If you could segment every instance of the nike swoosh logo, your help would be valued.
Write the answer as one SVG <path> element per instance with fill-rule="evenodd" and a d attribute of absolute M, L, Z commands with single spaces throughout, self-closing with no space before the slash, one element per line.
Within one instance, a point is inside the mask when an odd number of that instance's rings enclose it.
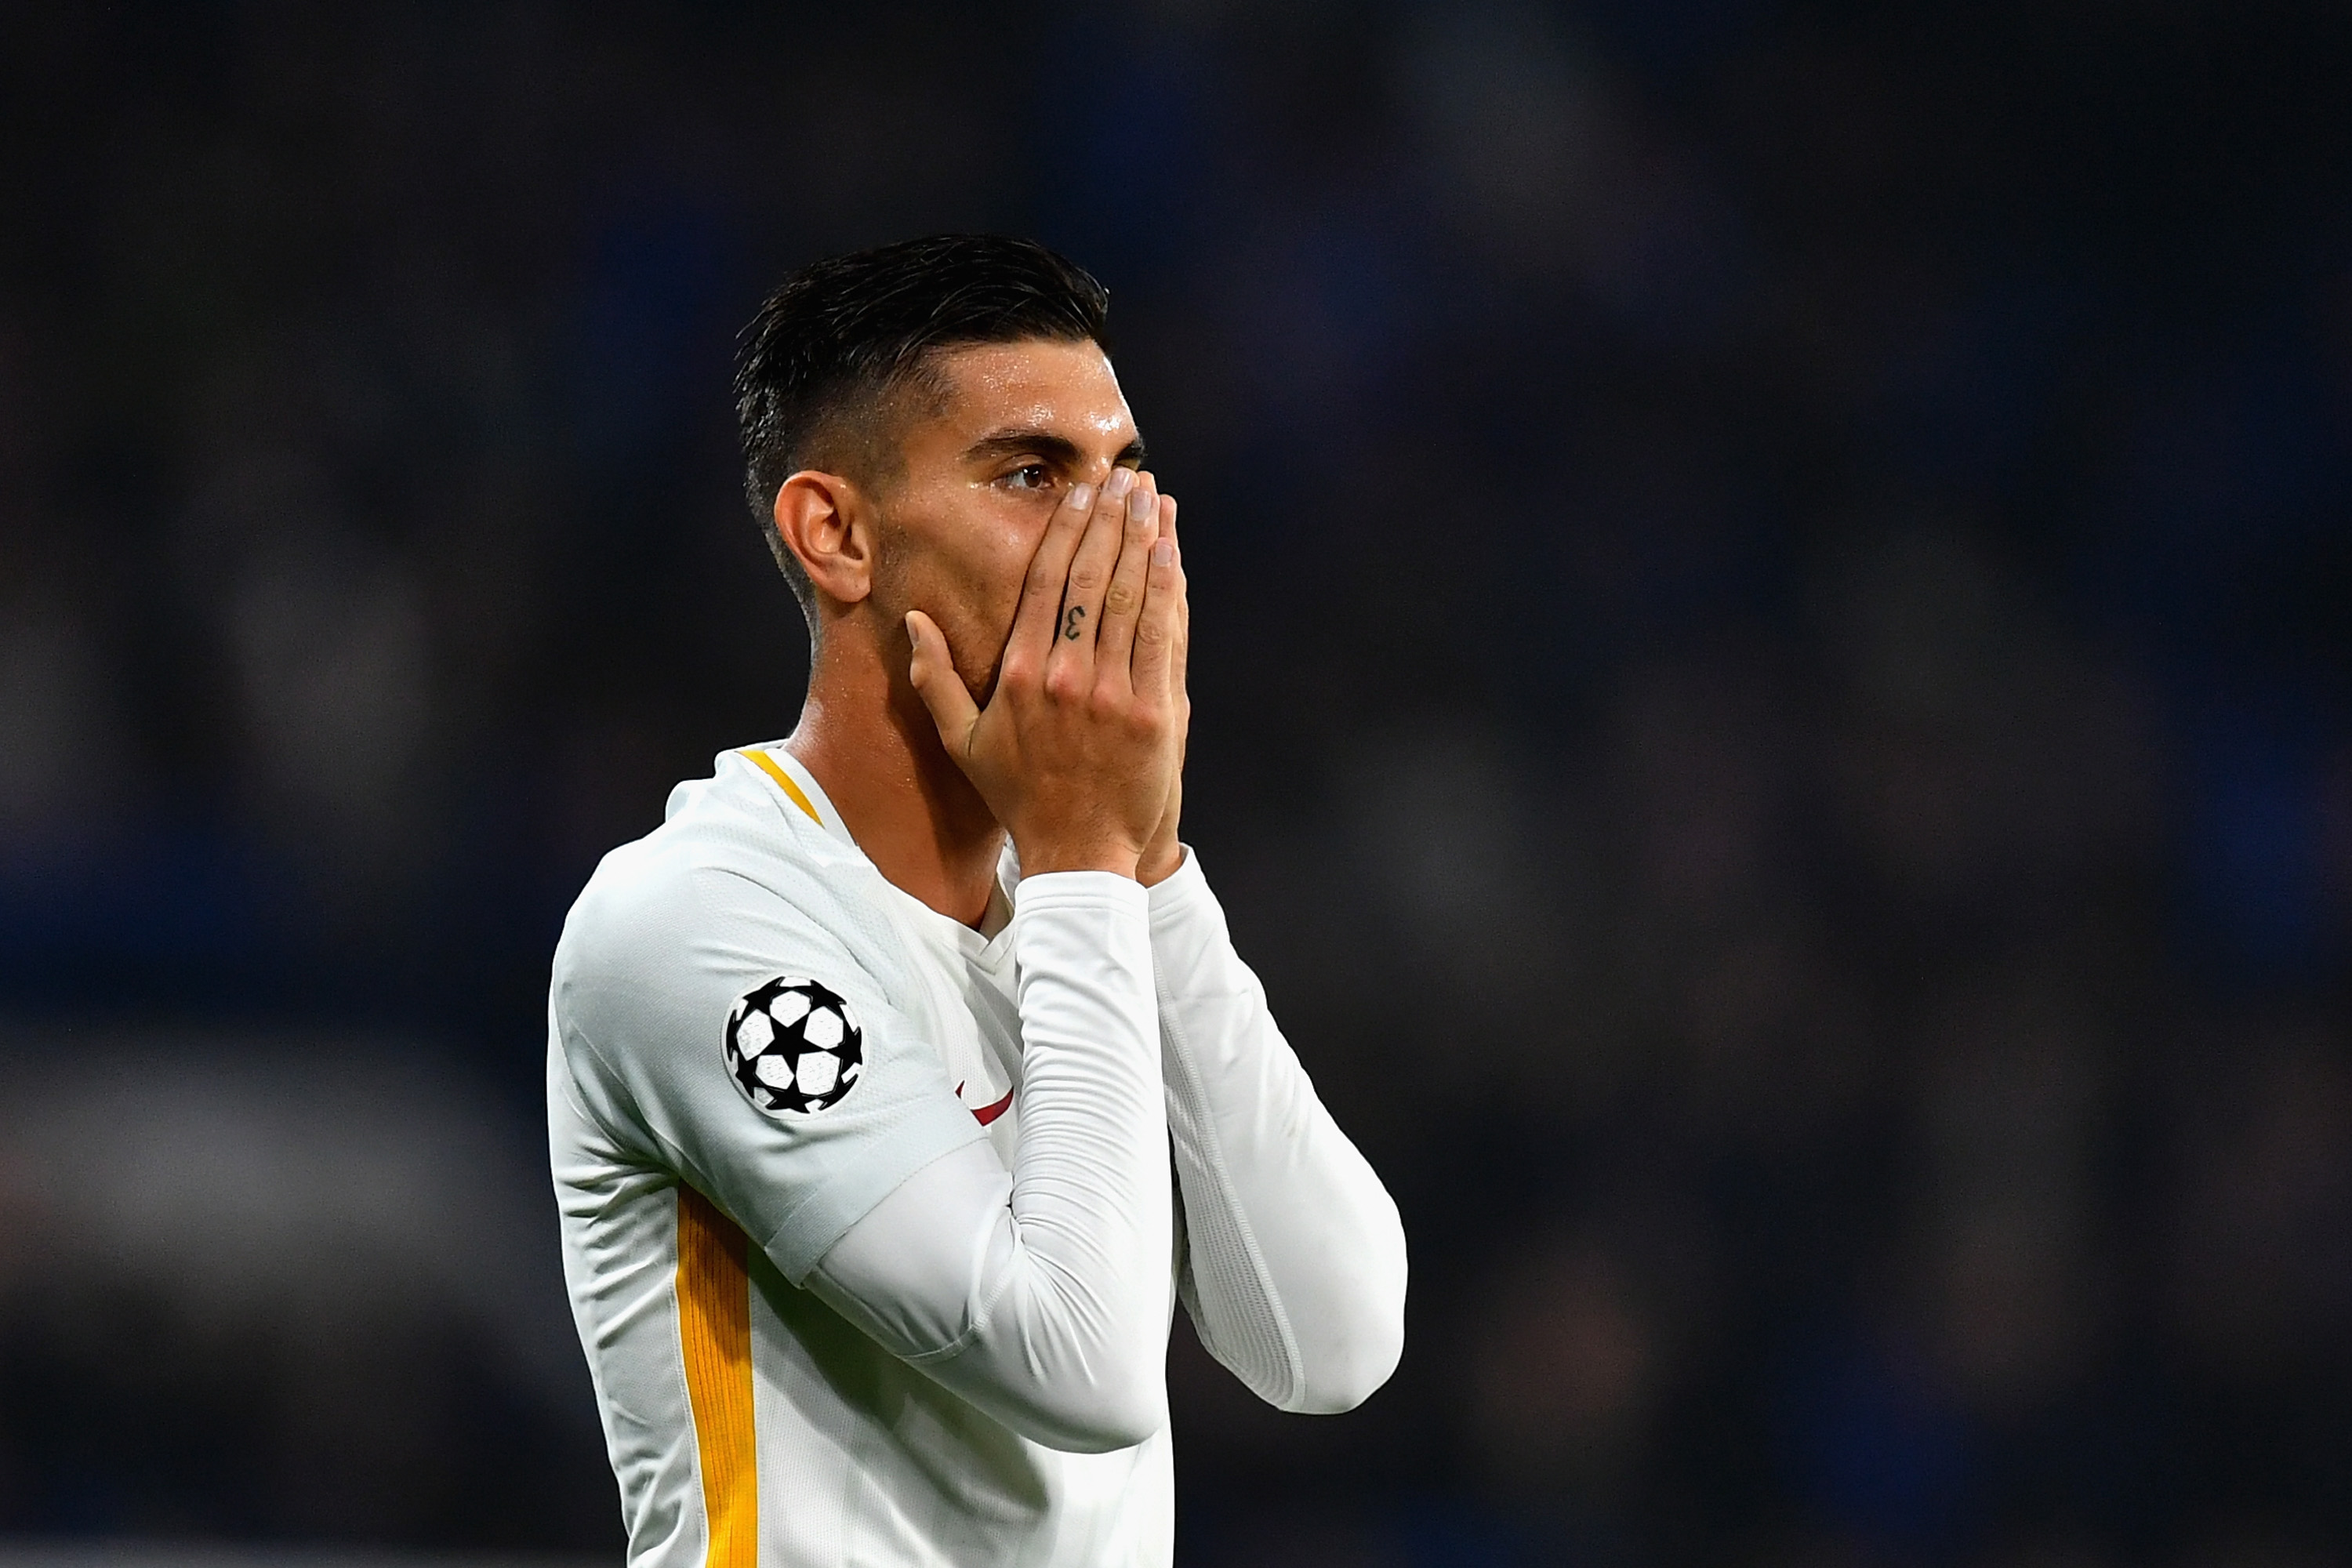
<path fill-rule="evenodd" d="M 1001 1117 L 1012 1103 L 1015 1091 L 1009 1089 L 1002 1099 L 989 1106 L 972 1109 L 971 1113 L 981 1126 L 986 1127 Z M 960 1097 L 964 1086 L 959 1082 L 956 1092 Z"/>

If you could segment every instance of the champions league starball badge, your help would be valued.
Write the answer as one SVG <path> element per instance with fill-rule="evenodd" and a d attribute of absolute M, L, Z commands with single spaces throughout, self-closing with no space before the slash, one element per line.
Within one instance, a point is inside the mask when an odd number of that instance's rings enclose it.
<path fill-rule="evenodd" d="M 855 1086 L 863 1070 L 862 1032 L 846 1000 L 812 979 L 785 976 L 770 981 L 740 998 L 730 1013 L 724 1039 L 724 1058 L 730 1075 L 754 1105 L 772 1113 L 822 1111 L 840 1102 Z"/>

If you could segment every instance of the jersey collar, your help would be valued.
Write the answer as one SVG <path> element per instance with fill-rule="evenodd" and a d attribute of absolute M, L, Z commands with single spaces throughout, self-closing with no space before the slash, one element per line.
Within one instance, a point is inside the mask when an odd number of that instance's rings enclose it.
<path fill-rule="evenodd" d="M 814 774 L 781 744 L 740 749 L 737 753 L 760 770 L 796 813 L 810 818 L 843 845 L 864 856 Z M 1008 845 L 1001 863 L 983 931 L 978 932 L 933 910 L 877 875 L 877 879 L 909 909 L 955 932 L 956 940 L 974 956 L 986 956 L 1009 929 L 1013 903 L 1009 890 L 1019 882 L 1018 862 Z"/>
<path fill-rule="evenodd" d="M 759 769 L 783 797 L 792 811 L 813 821 L 843 844 L 854 849 L 856 846 L 836 810 L 814 777 L 800 761 L 781 745 L 745 748 L 736 752 Z"/>

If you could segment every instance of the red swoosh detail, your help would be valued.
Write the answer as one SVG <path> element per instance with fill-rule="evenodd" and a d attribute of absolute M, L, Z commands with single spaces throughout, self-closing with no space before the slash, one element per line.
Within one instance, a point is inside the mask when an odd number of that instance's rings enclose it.
<path fill-rule="evenodd" d="M 1014 1090 L 1009 1089 L 1002 1099 L 989 1106 L 972 1109 L 971 1112 L 981 1126 L 986 1127 L 1001 1117 L 1010 1106 L 1014 1096 Z M 959 1082 L 956 1091 L 960 1098 L 964 1085 Z"/>

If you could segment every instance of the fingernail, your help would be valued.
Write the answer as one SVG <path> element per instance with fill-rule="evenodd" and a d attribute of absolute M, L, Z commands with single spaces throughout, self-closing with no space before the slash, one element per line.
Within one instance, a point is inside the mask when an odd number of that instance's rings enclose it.
<path fill-rule="evenodd" d="M 1153 545 L 1151 558 L 1153 564 L 1163 566 L 1171 564 L 1174 559 L 1174 546 L 1172 542 L 1163 539 Z"/>
<path fill-rule="evenodd" d="M 1140 522 L 1156 511 L 1156 500 L 1148 490 L 1139 488 L 1130 491 L 1127 498 L 1127 512 L 1130 522 Z"/>
<path fill-rule="evenodd" d="M 1125 496 L 1134 484 L 1135 475 L 1133 470 L 1122 468 L 1114 469 L 1104 484 L 1104 493 L 1111 499 L 1116 500 Z"/>
<path fill-rule="evenodd" d="M 1074 486 L 1069 495 L 1069 504 L 1075 510 L 1087 510 L 1092 506 L 1095 494 L 1094 487 L 1090 483 L 1081 482 Z"/>

